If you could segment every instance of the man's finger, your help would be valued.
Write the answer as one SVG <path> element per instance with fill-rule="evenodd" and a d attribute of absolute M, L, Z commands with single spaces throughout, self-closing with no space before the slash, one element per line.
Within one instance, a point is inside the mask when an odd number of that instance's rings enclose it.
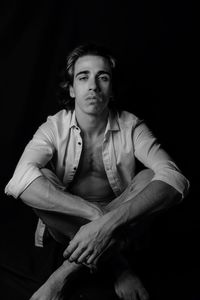
<path fill-rule="evenodd" d="M 108 249 L 109 248 L 114 244 L 114 240 L 111 240 L 103 250 L 101 253 L 95 253 L 88 258 L 87 263 L 88 264 L 92 264 L 96 258 L 98 261 L 99 259 Z"/>
<path fill-rule="evenodd" d="M 88 265 L 92 264 L 96 257 L 97 256 L 96 253 L 93 253 L 87 260 L 87 264 L 90 264 Z"/>
<path fill-rule="evenodd" d="M 78 244 L 76 243 L 71 242 L 71 244 L 70 242 L 67 248 L 66 248 L 63 254 L 63 255 L 65 258 L 69 258 L 70 256 L 75 250 L 78 246 Z"/>
<path fill-rule="evenodd" d="M 88 257 L 89 259 L 89 255 L 93 252 L 92 251 L 91 249 L 88 249 L 82 253 L 79 257 L 77 261 L 78 263 L 82 263 L 85 262 L 86 258 Z"/>
<path fill-rule="evenodd" d="M 74 250 L 68 259 L 70 262 L 76 261 L 74 262 L 76 262 L 81 254 L 85 252 L 85 248 L 81 248 L 80 246 L 76 248 L 75 251 Z"/>

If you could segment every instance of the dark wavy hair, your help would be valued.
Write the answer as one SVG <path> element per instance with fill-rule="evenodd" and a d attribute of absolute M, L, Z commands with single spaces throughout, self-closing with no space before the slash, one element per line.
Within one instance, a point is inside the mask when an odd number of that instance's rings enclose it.
<path fill-rule="evenodd" d="M 110 66 L 112 73 L 112 79 L 113 93 L 115 89 L 115 78 L 116 60 L 112 54 L 105 47 L 98 45 L 90 43 L 86 43 L 88 44 L 83 44 L 77 47 L 73 50 L 70 53 L 67 57 L 65 65 L 61 72 L 59 76 L 59 80 L 57 93 L 57 97 L 60 105 L 64 108 L 68 110 L 73 110 L 75 105 L 74 100 L 70 95 L 69 90 L 70 86 L 73 85 L 74 73 L 74 67 L 76 62 L 79 58 L 84 56 L 87 55 L 95 55 L 100 56 L 106 59 L 107 59 L 108 62 Z"/>

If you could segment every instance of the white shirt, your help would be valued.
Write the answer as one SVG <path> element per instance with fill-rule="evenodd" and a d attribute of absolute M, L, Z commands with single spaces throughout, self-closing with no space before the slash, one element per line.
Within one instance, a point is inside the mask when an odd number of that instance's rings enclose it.
<path fill-rule="evenodd" d="M 109 183 L 113 191 L 116 196 L 120 195 L 132 181 L 135 175 L 136 163 L 136 158 L 146 167 L 154 170 L 154 176 L 152 180 L 160 180 L 165 182 L 172 186 L 182 194 L 182 199 L 186 194 L 189 187 L 189 182 L 181 173 L 179 169 L 169 155 L 163 150 L 155 137 L 145 124 L 134 115 L 125 111 L 115 114 L 110 110 L 102 148 L 102 156 L 105 169 Z M 18 163 L 13 176 L 5 188 L 5 194 L 18 198 L 20 195 L 37 177 L 42 176 L 40 169 L 44 167 L 50 160 L 54 172 L 66 187 L 72 182 L 79 164 L 83 143 L 80 133 L 81 131 L 76 122 L 75 111 L 70 111 L 62 110 L 53 116 L 48 117 L 46 122 L 40 126 L 26 147 Z"/>

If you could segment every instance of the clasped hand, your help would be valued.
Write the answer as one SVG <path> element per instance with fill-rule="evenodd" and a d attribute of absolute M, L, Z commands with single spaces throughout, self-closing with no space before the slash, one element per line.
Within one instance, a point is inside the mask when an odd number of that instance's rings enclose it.
<path fill-rule="evenodd" d="M 81 226 L 79 230 L 74 237 L 70 242 L 68 246 L 64 252 L 63 256 L 71 262 L 81 263 L 89 265 L 95 264 L 97 258 L 108 248 L 111 241 L 111 233 L 104 222 L 102 221 L 102 217 L 98 219 L 93 221 L 85 225 Z"/>

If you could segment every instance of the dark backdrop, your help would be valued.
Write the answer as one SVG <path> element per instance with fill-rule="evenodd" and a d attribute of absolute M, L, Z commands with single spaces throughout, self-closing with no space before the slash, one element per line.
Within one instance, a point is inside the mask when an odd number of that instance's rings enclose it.
<path fill-rule="evenodd" d="M 191 183 L 190 194 L 181 205 L 173 209 L 160 221 L 163 226 L 158 232 L 155 239 L 158 243 L 155 252 L 154 259 L 159 258 L 159 253 L 163 253 L 159 261 L 170 269 L 172 274 L 176 274 L 181 289 L 183 284 L 189 299 L 200 299 L 196 285 L 196 276 L 199 271 L 198 247 L 197 240 L 200 224 L 198 218 L 199 210 L 197 187 L 198 138 L 196 129 L 198 119 L 197 113 L 195 85 L 196 53 L 192 6 L 192 1 L 167 0 L 161 1 L 92 1 L 52 1 L 19 1 L 9 0 L 2 4 L 0 29 L 1 43 L 0 67 L 1 81 L 1 225 L 1 264 L 4 271 L 3 275 L 8 281 L 11 277 L 7 267 L 15 273 L 15 269 L 22 270 L 31 263 L 27 257 L 33 255 L 29 246 L 22 246 L 23 241 L 30 246 L 33 241 L 33 233 L 35 229 L 36 219 L 31 210 L 23 205 L 20 201 L 4 195 L 3 188 L 12 175 L 17 162 L 25 146 L 39 125 L 46 120 L 47 115 L 56 113 L 59 108 L 56 98 L 57 77 L 66 55 L 74 46 L 87 41 L 97 42 L 110 48 L 119 61 L 120 77 L 118 88 L 118 98 L 122 107 L 145 119 L 147 123 L 170 153 Z M 173 286 L 174 279 L 170 281 L 171 275 L 165 280 Z M 15 277 L 15 285 L 19 285 Z"/>

